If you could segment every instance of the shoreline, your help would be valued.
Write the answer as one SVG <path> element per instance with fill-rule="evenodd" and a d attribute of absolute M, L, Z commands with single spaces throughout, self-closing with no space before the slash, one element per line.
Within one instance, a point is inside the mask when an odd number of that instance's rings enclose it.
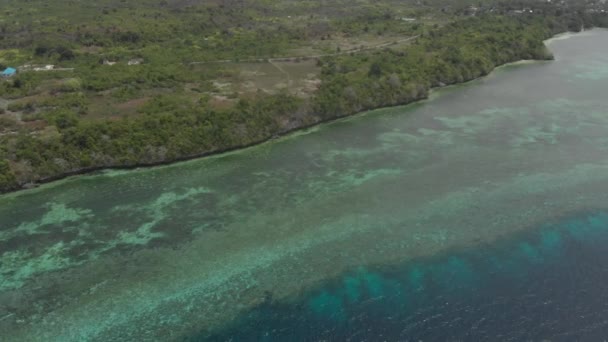
<path fill-rule="evenodd" d="M 484 79 L 504 67 L 532 64 L 554 61 L 555 57 L 551 53 L 548 59 L 523 59 L 496 65 L 488 73 L 472 79 L 457 83 L 434 86 L 429 87 L 427 95 L 406 103 L 370 108 L 350 114 L 343 115 L 296 127 L 278 133 L 268 138 L 241 145 L 191 155 L 183 156 L 168 160 L 156 162 L 127 165 L 98 166 L 80 169 L 37 180 L 32 183 L 26 183 L 6 191 L 0 191 L 0 196 L 11 194 L 18 194 L 37 189 L 43 186 L 75 177 L 94 175 L 105 172 L 143 170 L 158 167 L 169 166 L 198 159 L 221 156 L 236 152 L 244 151 L 250 148 L 292 137 L 297 134 L 308 134 L 310 130 L 318 128 L 324 125 L 356 117 L 379 110 L 402 107 L 418 104 L 435 99 L 433 95 L 440 91 L 463 85 Z M 543 41 L 547 50 L 552 42 L 571 38 L 597 28 L 591 28 L 580 32 L 564 32 L 555 34 L 554 36 Z"/>
<path fill-rule="evenodd" d="M 11 194 L 19 194 L 38 189 L 45 185 L 53 184 L 59 181 L 82 176 L 90 176 L 105 172 L 118 171 L 132 171 L 140 169 L 144 170 L 157 167 L 168 166 L 204 158 L 217 157 L 236 152 L 244 151 L 250 148 L 292 137 L 298 134 L 307 134 L 309 130 L 315 129 L 327 124 L 361 116 L 379 110 L 402 107 L 418 104 L 434 99 L 434 93 L 444 90 L 482 80 L 502 68 L 510 66 L 522 65 L 553 61 L 553 55 L 548 59 L 524 59 L 510 62 L 495 66 L 494 68 L 487 73 L 475 78 L 458 83 L 449 84 L 436 86 L 429 88 L 427 95 L 409 102 L 399 104 L 366 109 L 355 113 L 340 116 L 297 127 L 280 132 L 269 138 L 242 145 L 180 157 L 164 161 L 148 163 L 141 163 L 130 165 L 100 166 L 93 167 L 76 170 L 41 179 L 33 183 L 27 183 L 13 189 L 4 192 L 0 191 L 0 196 Z M 559 34 L 554 37 L 544 41 L 545 44 L 560 35 L 577 34 L 568 32 Z"/>

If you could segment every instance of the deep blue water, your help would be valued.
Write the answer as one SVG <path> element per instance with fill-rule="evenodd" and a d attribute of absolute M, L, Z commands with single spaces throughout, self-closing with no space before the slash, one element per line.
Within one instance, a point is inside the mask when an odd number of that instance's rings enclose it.
<path fill-rule="evenodd" d="M 452 340 L 479 341 L 483 340 L 502 341 L 546 340 L 557 341 L 604 341 L 608 335 L 608 213 L 594 213 L 565 219 L 559 222 L 490 245 L 447 253 L 441 256 L 405 264 L 375 269 L 359 269 L 313 291 L 288 304 L 270 301 L 240 319 L 220 334 L 211 336 L 202 333 L 192 339 L 199 341 L 320 341 L 443 341 Z"/>

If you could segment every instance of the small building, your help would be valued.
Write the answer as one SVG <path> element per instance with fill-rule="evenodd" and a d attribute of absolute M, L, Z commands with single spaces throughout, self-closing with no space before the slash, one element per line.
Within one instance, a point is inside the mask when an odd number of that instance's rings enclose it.
<path fill-rule="evenodd" d="M 3 77 L 10 77 L 14 76 L 17 72 L 16 68 L 8 67 L 0 74 Z"/>

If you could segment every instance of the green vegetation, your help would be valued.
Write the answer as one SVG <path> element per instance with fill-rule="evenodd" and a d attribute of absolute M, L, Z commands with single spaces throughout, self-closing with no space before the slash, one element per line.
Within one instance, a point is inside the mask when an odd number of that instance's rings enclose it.
<path fill-rule="evenodd" d="M 608 24 L 607 17 L 595 3 L 558 5 L 533 1 L 482 1 L 474 7 L 463 1 L 398 2 L 394 1 L 297 1 L 281 0 L 229 2 L 167 1 L 143 1 L 103 0 L 93 4 L 60 0 L 55 2 L 6 0 L 0 15 L 0 65 L 21 67 L 17 76 L 0 82 L 0 191 L 14 190 L 29 183 L 93 169 L 161 163 L 253 144 L 297 128 L 375 108 L 408 103 L 426 97 L 431 87 L 464 82 L 489 73 L 494 67 L 517 60 L 551 58 L 542 41 L 555 33 Z M 308 56 L 319 56 L 317 62 L 302 62 Z M 281 56 L 294 56 L 285 60 L 263 60 Z"/>
<path fill-rule="evenodd" d="M 530 18 L 522 21 L 504 17 L 484 17 L 455 22 L 444 27 L 430 32 L 417 40 L 415 44 L 404 51 L 387 50 L 368 55 L 344 56 L 337 58 L 328 59 L 323 62 L 322 85 L 314 102 L 316 111 L 324 117 L 333 117 L 337 115 L 346 115 L 374 108 L 408 103 L 428 96 L 429 88 L 468 81 L 487 74 L 497 66 L 522 59 L 546 59 L 551 58 L 542 41 L 553 34 L 545 21 L 537 18 Z"/>
<path fill-rule="evenodd" d="M 286 114 L 296 112 L 299 102 L 295 99 L 288 100 L 288 95 L 264 97 L 258 101 L 241 100 L 234 108 L 227 111 L 216 111 L 200 103 L 192 103 L 169 96 L 158 97 L 149 103 L 142 109 L 143 115 L 133 119 L 125 119 L 117 121 L 80 121 L 74 112 L 59 112 L 53 116 L 53 122 L 58 130 L 57 134 L 44 137 L 34 137 L 23 134 L 19 135 L 7 152 L 23 163 L 36 178 L 45 178 L 78 169 L 122 165 L 132 165 L 146 163 L 156 163 L 202 153 L 215 151 L 234 146 L 244 145 L 267 138 L 279 129 L 277 119 Z"/>

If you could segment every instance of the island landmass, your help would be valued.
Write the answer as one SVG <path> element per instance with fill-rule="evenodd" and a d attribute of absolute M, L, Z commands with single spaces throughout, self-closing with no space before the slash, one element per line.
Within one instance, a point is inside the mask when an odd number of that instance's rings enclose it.
<path fill-rule="evenodd" d="M 21 2 L 10 0 L 0 15 L 0 69 L 6 70 L 0 82 L 0 192 L 13 191 L 68 176 L 108 168 L 129 168 L 163 164 L 251 146 L 299 129 L 381 107 L 403 105 L 427 98 L 432 88 L 466 82 L 488 74 L 496 67 L 516 61 L 553 59 L 543 41 L 559 33 L 595 27 L 608 27 L 605 5 L 600 2 L 502 1 L 482 1 L 474 6 L 467 2 L 438 1 L 398 2 L 389 1 L 352 3 L 336 0 L 313 4 L 280 0 L 261 3 L 250 1 L 222 1 L 206 3 L 154 1 L 127 3 L 122 0 L 107 0 L 90 4 L 59 1 L 50 6 L 45 1 L 33 0 L 25 7 Z"/>

